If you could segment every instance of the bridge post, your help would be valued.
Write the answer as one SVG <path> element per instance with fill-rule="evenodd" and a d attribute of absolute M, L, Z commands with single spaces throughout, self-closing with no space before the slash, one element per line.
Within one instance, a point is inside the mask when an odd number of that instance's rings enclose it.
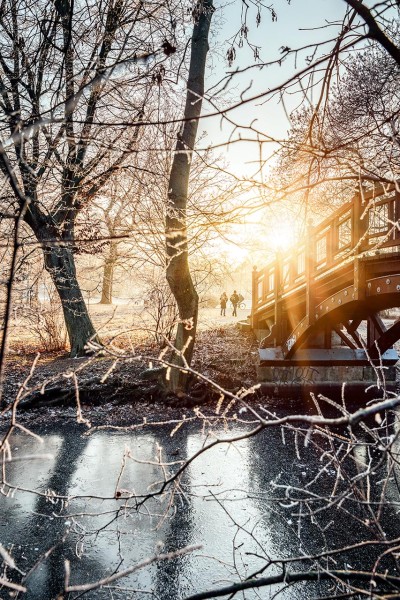
<path fill-rule="evenodd" d="M 254 332 L 257 325 L 255 314 L 257 304 L 258 290 L 258 283 L 257 281 L 258 277 L 258 273 L 257 266 L 253 266 L 252 277 L 252 296 L 251 319 L 251 326 Z"/>
<path fill-rule="evenodd" d="M 393 220 L 396 224 L 400 222 L 400 191 L 399 193 L 398 188 L 396 185 L 395 190 L 394 213 Z M 396 226 L 394 233 L 394 238 L 399 240 L 400 236 L 400 229 Z M 399 186 L 400 182 L 396 182 Z"/>
<path fill-rule="evenodd" d="M 356 251 L 353 264 L 354 280 L 354 290 L 355 298 L 359 300 L 364 300 L 366 291 L 365 288 L 365 264 L 360 255 L 367 249 L 368 245 L 367 232 L 368 234 L 368 211 L 365 211 L 367 201 L 363 200 L 365 195 L 358 191 L 353 198 L 353 217 L 352 230 L 353 240 L 352 238 L 353 247 Z"/>
<path fill-rule="evenodd" d="M 306 313 L 308 324 L 309 326 L 315 322 L 315 285 L 314 281 L 315 261 L 315 242 L 314 229 L 311 218 L 309 219 L 307 225 L 306 257 L 305 273 L 306 279 Z"/>
<path fill-rule="evenodd" d="M 359 191 L 355 193 L 353 198 L 352 241 L 353 248 L 357 250 L 358 254 L 366 250 L 368 246 L 367 240 L 368 224 L 368 211 L 365 211 L 366 203 L 363 199 L 365 194 L 364 195 Z"/>
<path fill-rule="evenodd" d="M 274 299 L 275 305 L 274 312 L 275 334 L 275 346 L 281 346 L 282 342 L 282 301 L 281 297 L 282 277 L 282 272 L 283 268 L 282 263 L 282 253 L 278 250 L 276 254 L 275 267 L 274 290 Z"/>

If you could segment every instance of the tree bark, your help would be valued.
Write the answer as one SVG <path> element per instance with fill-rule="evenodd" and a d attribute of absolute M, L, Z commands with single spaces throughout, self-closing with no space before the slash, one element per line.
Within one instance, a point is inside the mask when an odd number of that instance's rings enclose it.
<path fill-rule="evenodd" d="M 98 341 L 98 337 L 92 322 L 77 279 L 74 259 L 72 251 L 67 245 L 46 245 L 44 248 L 44 254 L 45 268 L 49 273 L 60 297 L 71 348 L 70 353 L 72 358 L 85 355 L 85 349 L 89 340 Z"/>
<path fill-rule="evenodd" d="M 209 48 L 208 37 L 212 15 L 214 11 L 212 0 L 207 0 L 197 5 L 199 12 L 194 13 L 195 22 L 191 42 L 191 53 L 183 124 L 178 135 L 169 181 L 166 217 L 166 248 L 167 260 L 166 277 L 178 306 L 180 321 L 178 325 L 175 343 L 176 351 L 171 361 L 179 368 L 173 368 L 167 383 L 169 389 L 175 392 L 186 389 L 188 374 L 181 368 L 191 364 L 196 333 L 198 313 L 198 296 L 191 276 L 188 258 L 188 242 L 186 216 L 189 178 L 192 154 L 194 148 L 204 91 L 204 79 L 207 53 Z"/>
<path fill-rule="evenodd" d="M 100 304 L 112 305 L 113 280 L 114 266 L 114 262 L 107 259 L 104 264 L 103 270 L 102 289 Z"/>
<path fill-rule="evenodd" d="M 43 213 L 36 203 L 31 203 L 24 217 L 25 221 L 34 233 L 43 250 L 45 268 L 51 277 L 61 301 L 65 322 L 70 343 L 70 357 L 85 356 L 86 347 L 89 341 L 100 341 L 93 325 L 78 282 L 73 252 L 74 244 L 74 211 L 69 211 L 61 226 L 50 216 Z"/>
<path fill-rule="evenodd" d="M 115 266 L 117 258 L 116 253 L 117 244 L 111 241 L 108 255 L 105 260 L 104 265 L 103 271 L 102 290 L 100 304 L 112 304 L 113 283 L 114 271 Z"/>

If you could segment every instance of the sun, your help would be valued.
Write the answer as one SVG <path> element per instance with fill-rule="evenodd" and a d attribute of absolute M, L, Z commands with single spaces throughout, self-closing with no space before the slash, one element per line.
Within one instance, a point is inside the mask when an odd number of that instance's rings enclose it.
<path fill-rule="evenodd" d="M 271 220 L 270 226 L 268 227 L 265 239 L 265 245 L 274 251 L 283 251 L 287 250 L 295 245 L 297 240 L 297 230 L 289 220 L 278 219 L 280 220 Z"/>

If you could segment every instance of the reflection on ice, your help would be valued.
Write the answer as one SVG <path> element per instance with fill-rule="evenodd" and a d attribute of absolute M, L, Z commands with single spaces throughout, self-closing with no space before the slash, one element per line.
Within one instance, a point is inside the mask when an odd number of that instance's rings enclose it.
<path fill-rule="evenodd" d="M 59 427 L 49 433 L 43 432 L 44 448 L 34 439 L 18 433 L 13 439 L 15 454 L 52 453 L 51 461 L 16 462 L 6 466 L 6 480 L 14 490 L 0 499 L 0 540 L 12 553 L 18 566 L 26 573 L 27 600 L 56 598 L 65 586 L 65 559 L 70 561 L 70 585 L 93 582 L 125 569 L 157 553 L 166 553 L 200 543 L 203 548 L 169 561 L 156 562 L 108 586 L 84 594 L 88 598 L 147 598 L 177 600 L 199 591 L 230 584 L 267 569 L 268 576 L 281 572 L 282 564 L 274 561 L 321 552 L 326 546 L 329 535 L 333 544 L 348 544 L 365 535 L 359 521 L 337 510 L 335 522 L 314 519 L 310 512 L 322 505 L 318 499 L 334 493 L 336 472 L 329 457 L 331 448 L 320 439 L 317 444 L 302 445 L 290 428 L 283 437 L 279 429 L 272 429 L 234 444 L 217 445 L 193 461 L 179 479 L 161 493 L 143 502 L 144 495 L 159 491 L 163 481 L 204 445 L 204 438 L 194 425 L 185 425 L 171 438 L 169 429 L 160 427 L 138 432 L 112 433 L 101 430 L 85 435 L 77 426 Z M 328 583 L 307 583 L 288 588 L 274 585 L 262 598 L 281 590 L 280 598 L 307 598 L 327 590 Z M 354 445 L 347 472 L 364 470 L 370 459 L 366 445 Z M 259 598 L 255 590 L 246 590 L 245 599 Z M 9 571 L 8 576 L 20 582 L 22 575 Z M 63 500 L 55 499 L 49 489 L 57 492 Z M 338 456 L 343 451 L 338 443 Z M 217 432 L 224 438 L 227 432 Z"/>

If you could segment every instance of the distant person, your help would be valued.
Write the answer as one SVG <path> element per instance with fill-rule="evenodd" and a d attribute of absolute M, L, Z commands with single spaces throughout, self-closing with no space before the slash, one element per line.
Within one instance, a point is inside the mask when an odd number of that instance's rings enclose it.
<path fill-rule="evenodd" d="M 232 316 L 237 316 L 237 306 L 239 302 L 239 296 L 236 291 L 235 289 L 233 293 L 230 297 L 230 300 L 232 304 L 233 307 L 233 311 Z"/>
<path fill-rule="evenodd" d="M 226 307 L 228 299 L 226 292 L 223 292 L 223 293 L 220 298 L 220 306 L 221 310 L 220 315 L 222 316 L 226 316 Z"/>

